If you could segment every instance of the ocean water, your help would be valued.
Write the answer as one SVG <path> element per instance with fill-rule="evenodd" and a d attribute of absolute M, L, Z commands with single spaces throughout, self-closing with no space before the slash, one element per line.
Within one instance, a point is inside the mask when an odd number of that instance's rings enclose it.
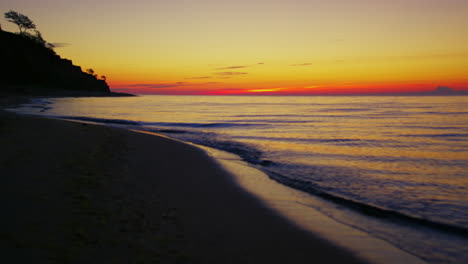
<path fill-rule="evenodd" d="M 304 191 L 328 201 L 335 206 L 315 208 L 336 220 L 387 241 L 402 249 L 431 263 L 468 263 L 468 97 L 337 97 L 197 96 L 141 96 L 120 98 L 68 98 L 39 100 L 16 111 L 98 123 L 160 133 L 175 138 L 227 151 L 239 155 L 242 159 L 265 172 L 279 183 Z"/>

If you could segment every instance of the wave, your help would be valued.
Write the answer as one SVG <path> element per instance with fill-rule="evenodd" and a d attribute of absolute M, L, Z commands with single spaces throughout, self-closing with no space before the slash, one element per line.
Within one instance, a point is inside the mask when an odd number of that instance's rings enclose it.
<path fill-rule="evenodd" d="M 444 133 L 440 134 L 413 134 L 401 135 L 401 137 L 425 138 L 440 139 L 446 140 L 449 141 L 468 141 L 468 133 Z"/>
<path fill-rule="evenodd" d="M 249 139 L 262 140 L 275 141 L 296 142 L 302 142 L 323 143 L 343 143 L 358 142 L 371 144 L 374 143 L 382 143 L 382 141 L 383 140 L 367 140 L 359 139 L 341 138 L 325 139 L 303 138 L 297 138 L 275 137 L 266 137 L 246 136 L 233 136 L 233 138 L 238 139 Z M 389 143 L 389 141 L 385 141 L 387 142 L 383 142 L 384 143 Z"/>
<path fill-rule="evenodd" d="M 263 171 L 272 179 L 279 183 L 308 193 L 322 198 L 349 209 L 365 215 L 393 222 L 397 222 L 404 225 L 409 225 L 413 224 L 427 227 L 464 237 L 468 237 L 468 228 L 452 223 L 432 220 L 389 209 L 376 205 L 352 199 L 335 193 L 333 189 L 329 189 L 309 181 L 304 180 L 297 177 L 291 178 L 279 173 L 277 169 L 284 166 L 289 166 L 272 160 L 264 159 L 264 153 L 252 145 L 235 141 L 217 138 L 215 134 L 207 133 L 197 133 L 188 137 L 178 137 L 181 139 L 197 144 L 222 150 L 238 155 L 241 159 Z M 449 164 L 454 165 L 455 161 Z M 337 141 L 342 141 L 342 138 Z"/>
<path fill-rule="evenodd" d="M 312 123 L 319 123 L 324 121 L 316 120 L 281 120 L 261 119 L 254 119 L 244 120 L 242 119 L 238 120 L 234 119 L 229 121 L 236 123 L 238 122 L 249 123 L 268 124 L 286 124 L 284 125 L 291 124 L 298 124 L 305 123 L 303 124 Z"/>
<path fill-rule="evenodd" d="M 459 236 L 468 237 L 468 228 L 452 223 L 432 220 L 385 208 L 377 205 L 355 200 L 335 193 L 333 189 L 329 189 L 309 181 L 303 180 L 298 177 L 291 178 L 279 173 L 277 169 L 284 166 L 289 166 L 272 160 L 264 159 L 264 153 L 252 145 L 235 141 L 219 139 L 208 133 L 204 136 L 200 136 L 198 132 L 193 138 L 181 137 L 180 139 L 229 152 L 238 155 L 241 159 L 263 171 L 272 179 L 279 183 L 295 189 L 301 190 L 313 195 L 317 196 L 365 215 L 406 225 L 415 224 L 454 234 Z M 449 165 L 454 165 L 455 161 Z"/>
<path fill-rule="evenodd" d="M 111 124 L 130 125 L 141 125 L 141 122 L 128 120 L 116 119 L 95 118 L 91 117 L 71 116 L 70 116 L 50 116 L 50 117 L 62 119 L 74 120 L 90 122 L 99 123 Z"/>
<path fill-rule="evenodd" d="M 398 128 L 401 129 L 419 129 L 438 130 L 461 130 L 463 131 L 468 130 L 468 128 L 464 127 L 454 126 L 435 126 L 417 125 L 399 125 Z M 388 125 L 380 125 L 380 127 L 385 128 L 395 128 L 395 126 L 393 124 L 392 126 Z"/>
<path fill-rule="evenodd" d="M 166 122 L 149 122 L 128 120 L 120 119 L 98 118 L 93 117 L 73 116 L 49 116 L 56 118 L 74 120 L 90 122 L 110 124 L 126 125 L 139 126 L 150 126 L 173 127 L 201 128 L 221 128 L 236 127 L 255 126 L 264 125 L 266 124 L 253 123 L 255 124 L 247 123 L 188 123 Z M 177 133 L 182 131 L 178 130 L 175 130 Z"/>
<path fill-rule="evenodd" d="M 305 115 L 295 114 L 279 114 L 273 115 L 263 114 L 260 116 L 265 117 L 272 117 L 276 118 L 291 117 L 298 117 L 303 118 L 304 116 Z M 249 118 L 252 117 L 259 117 L 259 115 L 258 114 L 254 114 L 252 115 L 248 114 L 246 115 L 235 115 L 230 117 L 240 118 L 247 117 Z"/>
<path fill-rule="evenodd" d="M 435 137 L 433 138 L 440 137 L 468 137 L 468 133 L 447 133 L 443 134 L 428 134 L 404 135 L 402 136 L 413 137 Z"/>
<path fill-rule="evenodd" d="M 321 112 L 362 112 L 369 111 L 373 111 L 376 109 L 368 108 L 324 108 L 326 109 L 316 110 L 314 111 Z"/>
<path fill-rule="evenodd" d="M 222 128 L 237 127 L 256 126 L 263 125 L 265 124 L 251 123 L 183 123 L 161 122 L 154 122 L 148 123 L 142 122 L 142 125 L 156 126 L 173 127 L 179 127 L 200 128 Z"/>
<path fill-rule="evenodd" d="M 360 161 L 364 160 L 372 162 L 376 162 L 391 163 L 396 164 L 396 163 L 412 165 L 417 164 L 428 166 L 434 166 L 435 163 L 439 166 L 453 167 L 457 166 L 462 167 L 467 164 L 467 161 L 461 158 L 457 159 L 446 160 L 433 158 L 418 158 L 403 156 L 395 156 L 373 155 L 364 155 L 342 154 L 315 153 L 316 158 L 324 158 L 338 160 L 353 160 Z"/>
<path fill-rule="evenodd" d="M 205 132 L 199 132 L 195 133 L 187 134 L 176 136 L 178 139 L 191 142 L 196 144 L 213 148 L 225 151 L 236 155 L 249 164 L 267 166 L 272 162 L 262 158 L 263 153 L 252 145 L 235 141 L 229 140 L 219 136 L 213 133 Z"/>
<path fill-rule="evenodd" d="M 386 140 L 357 139 L 355 138 L 333 138 L 329 139 L 323 138 L 296 138 L 278 137 L 274 137 L 242 136 L 232 136 L 233 139 L 238 139 L 242 140 L 244 139 L 249 140 L 272 141 L 276 142 L 309 143 L 320 143 L 332 145 L 343 146 L 355 146 L 376 147 L 374 148 L 382 147 L 386 147 L 391 146 L 395 148 L 408 148 L 413 147 L 412 145 L 403 143 L 402 141 L 388 139 Z"/>
<path fill-rule="evenodd" d="M 427 114 L 444 115 L 464 115 L 468 114 L 468 112 L 448 112 L 436 111 L 432 111 L 430 112 L 426 112 L 423 114 Z"/>
<path fill-rule="evenodd" d="M 396 222 L 402 224 L 414 224 L 431 228 L 449 233 L 466 238 L 468 237 L 468 228 L 451 223 L 439 221 L 435 221 L 420 217 L 415 215 L 411 215 L 381 207 L 373 204 L 365 203 L 341 196 L 331 192 L 322 190 L 319 186 L 307 181 L 297 179 L 293 179 L 272 171 L 270 170 L 264 170 L 270 178 L 280 183 L 296 189 L 301 190 L 329 201 L 368 216 L 390 221 L 394 223 Z"/>

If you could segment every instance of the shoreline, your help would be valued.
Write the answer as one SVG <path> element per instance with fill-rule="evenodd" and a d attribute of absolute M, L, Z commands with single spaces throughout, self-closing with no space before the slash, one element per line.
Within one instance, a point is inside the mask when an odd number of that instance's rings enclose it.
<path fill-rule="evenodd" d="M 6 175 L 2 187 L 2 202 L 6 217 L 2 221 L 0 242 L 12 257 L 26 261 L 34 259 L 36 263 L 69 261 L 74 263 L 119 260 L 123 262 L 138 257 L 148 261 L 194 263 L 224 263 L 267 262 L 276 263 L 306 263 L 313 259 L 319 263 L 365 263 L 346 250 L 298 228 L 234 184 L 230 175 L 202 150 L 170 139 L 109 127 L 36 117 L 24 116 L 2 112 L 1 130 L 3 151 L 0 157 L 2 175 Z"/>
<path fill-rule="evenodd" d="M 329 202 L 300 190 L 294 189 L 277 182 L 269 177 L 266 173 L 250 165 L 234 154 L 211 148 L 194 144 L 196 146 L 206 151 L 219 164 L 234 177 L 235 182 L 244 190 L 248 192 L 268 207 L 287 219 L 293 224 L 307 232 L 320 237 L 344 249 L 349 250 L 358 257 L 370 263 L 379 263 L 383 264 L 390 263 L 426 263 L 426 262 L 384 240 L 376 238 L 365 232 L 358 229 L 339 222 L 314 208 L 310 205 L 317 205 L 331 207 L 336 206 Z"/>

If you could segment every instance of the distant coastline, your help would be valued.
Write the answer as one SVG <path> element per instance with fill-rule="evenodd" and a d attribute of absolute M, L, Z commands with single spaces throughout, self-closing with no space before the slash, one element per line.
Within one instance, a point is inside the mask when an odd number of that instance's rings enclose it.
<path fill-rule="evenodd" d="M 355 95 L 362 96 L 468 96 L 468 91 L 461 90 L 457 90 L 444 86 L 438 86 L 437 88 L 431 91 L 412 92 L 392 93 L 373 93 L 357 94 Z"/>

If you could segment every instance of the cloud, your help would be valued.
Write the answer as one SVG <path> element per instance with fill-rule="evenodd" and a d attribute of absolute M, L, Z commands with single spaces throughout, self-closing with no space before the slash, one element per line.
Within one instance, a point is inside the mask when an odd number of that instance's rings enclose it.
<path fill-rule="evenodd" d="M 53 48 L 57 48 L 70 46 L 72 44 L 68 43 L 48 43 L 53 46 L 51 47 Z"/>
<path fill-rule="evenodd" d="M 230 69 L 234 69 L 245 68 L 248 66 L 231 66 L 229 67 L 217 68 L 214 70 L 219 70 Z"/>
<path fill-rule="evenodd" d="M 213 77 L 205 76 L 201 76 L 203 77 L 194 77 L 184 78 L 187 79 L 208 79 Z"/>
<path fill-rule="evenodd" d="M 262 62 L 258 63 L 249 65 L 242 65 L 232 66 L 226 67 L 216 68 L 213 70 L 220 70 L 237 69 L 246 68 L 255 66 L 260 65 L 264 65 L 264 63 Z"/>
<path fill-rule="evenodd" d="M 241 72 L 219 72 L 214 74 L 224 76 L 229 76 L 244 75 L 249 73 Z"/>
<path fill-rule="evenodd" d="M 128 86 L 132 87 L 145 87 L 155 85 L 153 84 L 133 84 Z"/>
<path fill-rule="evenodd" d="M 147 84 L 137 84 L 129 85 L 129 87 L 141 88 L 152 89 L 167 88 L 171 87 L 175 87 L 183 85 L 188 84 L 187 82 L 178 82 L 174 83 L 170 83 L 166 84 L 165 83 Z"/>
<path fill-rule="evenodd" d="M 289 66 L 309 66 L 314 64 L 310 63 L 302 63 L 300 64 L 293 64 Z"/>

